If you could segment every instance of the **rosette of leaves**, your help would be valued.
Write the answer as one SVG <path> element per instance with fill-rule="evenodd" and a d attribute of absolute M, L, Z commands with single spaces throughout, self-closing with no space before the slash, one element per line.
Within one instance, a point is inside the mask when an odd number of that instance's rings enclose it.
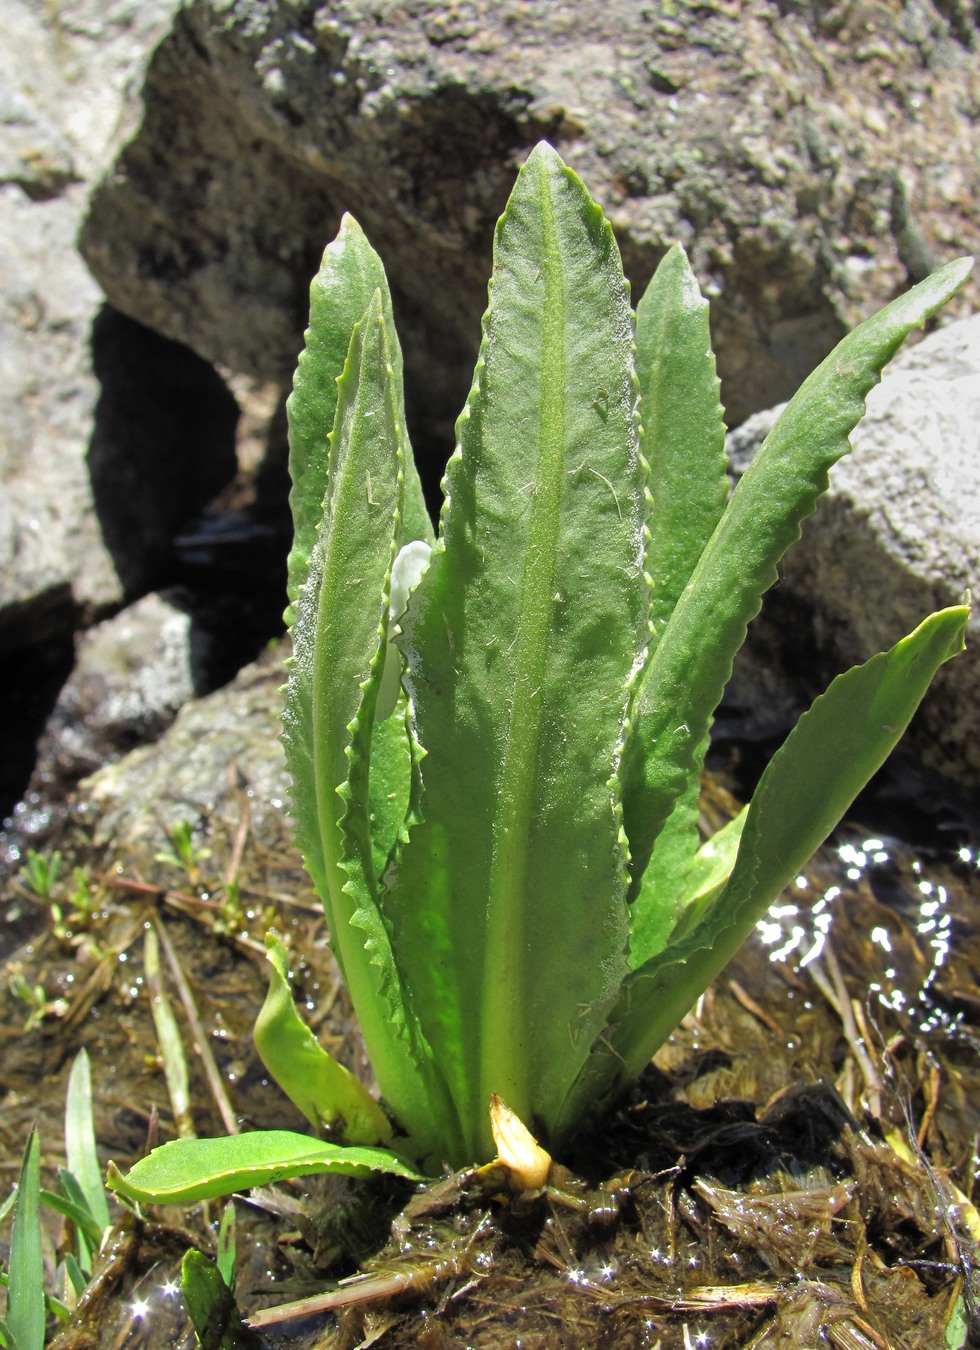
<path fill-rule="evenodd" d="M 333 944 L 395 1132 L 389 1139 L 374 1102 L 348 1074 L 309 1100 L 315 1049 L 281 1011 L 257 1035 L 265 1061 L 315 1123 L 331 1122 L 360 1145 L 384 1141 L 425 1170 L 494 1156 L 487 1104 L 495 1092 L 554 1149 L 615 1101 L 821 843 L 900 737 L 938 666 L 962 648 L 967 607 L 937 611 L 889 650 L 838 677 L 803 717 L 768 766 L 746 810 L 710 840 L 699 836 L 698 789 L 711 723 L 748 625 L 841 455 L 884 363 L 965 281 L 972 260 L 954 261 L 850 333 L 791 400 L 733 493 L 728 492 L 723 420 L 705 302 L 681 247 L 668 251 L 634 314 L 612 228 L 579 179 L 545 143 L 528 156 L 498 227 L 479 360 L 446 475 L 438 537 L 434 537 L 406 433 L 400 353 L 383 266 L 355 221 L 346 216 L 312 286 L 311 319 L 289 406 L 295 540 L 288 571 L 294 651 L 285 692 L 284 735 L 297 840 L 326 913 Z M 286 973 L 280 951 L 276 989 L 280 1006 Z"/>

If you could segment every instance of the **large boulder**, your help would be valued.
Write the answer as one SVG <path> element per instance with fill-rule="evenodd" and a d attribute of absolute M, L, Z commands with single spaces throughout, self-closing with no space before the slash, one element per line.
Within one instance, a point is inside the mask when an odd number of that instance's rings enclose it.
<path fill-rule="evenodd" d="M 472 370 L 488 276 L 492 227 L 525 152 L 542 135 L 553 140 L 607 208 L 619 236 L 629 276 L 642 287 L 668 244 L 680 238 L 711 297 L 719 364 L 731 424 L 788 396 L 847 329 L 939 262 L 980 246 L 975 204 L 980 188 L 975 110 L 980 84 L 976 19 L 968 7 L 933 0 L 790 3 L 635 4 L 632 0 L 580 0 L 574 5 L 529 5 L 520 0 L 411 0 L 379 6 L 375 0 L 193 0 L 181 10 L 148 67 L 126 140 L 92 202 L 82 240 L 85 256 L 115 306 L 216 360 L 264 378 L 287 379 L 296 357 L 309 279 L 343 209 L 357 215 L 389 266 L 406 350 L 410 406 L 419 440 L 447 443 Z"/>
<path fill-rule="evenodd" d="M 105 7 L 88 0 L 72 0 L 54 10 L 22 0 L 6 0 L 0 59 L 0 619 L 0 651 L 15 651 L 137 594 L 157 580 L 175 531 L 234 471 L 235 404 L 217 374 L 193 352 L 105 306 L 104 297 L 79 256 L 75 242 L 91 181 L 99 172 L 117 124 L 128 83 L 139 74 L 175 7 L 175 0 L 151 0 Z"/>
<path fill-rule="evenodd" d="M 779 585 L 768 595 L 763 614 L 767 664 L 783 664 L 803 693 L 812 694 L 839 670 L 888 647 L 935 608 L 961 603 L 967 590 L 980 595 L 980 313 L 939 330 L 897 357 L 869 397 L 867 413 L 851 439 L 853 448 L 831 471 L 831 487 L 803 528 L 802 539 L 784 558 Z M 980 787 L 980 614 L 974 609 L 968 629 L 967 650 L 941 668 L 903 743 L 924 764 L 967 787 Z M 754 416 L 729 437 L 729 452 L 736 474 L 744 470 L 779 414 L 779 408 Z"/>

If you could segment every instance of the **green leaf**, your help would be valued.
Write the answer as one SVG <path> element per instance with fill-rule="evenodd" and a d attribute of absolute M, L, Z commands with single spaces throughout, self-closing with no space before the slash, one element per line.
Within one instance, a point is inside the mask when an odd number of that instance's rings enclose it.
<path fill-rule="evenodd" d="M 236 1214 L 234 1200 L 230 1200 L 225 1206 L 219 1226 L 216 1264 L 222 1279 L 229 1289 L 234 1289 L 237 1244 L 236 1239 Z"/>
<path fill-rule="evenodd" d="M 785 549 L 799 537 L 801 523 L 828 485 L 828 469 L 849 449 L 848 436 L 863 414 L 864 401 L 884 365 L 912 329 L 921 325 L 964 284 L 973 262 L 963 258 L 948 265 L 851 332 L 807 380 L 785 410 L 742 478 L 676 606 L 640 682 L 633 730 L 623 753 L 624 817 L 635 876 L 645 869 L 656 839 L 675 802 L 697 772 L 699 752 L 750 620 L 758 611 L 763 593 L 776 579 L 776 566 Z"/>
<path fill-rule="evenodd" d="M 36 1125 L 30 1132 L 19 1177 L 8 1265 L 8 1294 L 6 1322 L 11 1340 L 18 1350 L 43 1350 L 45 1330 L 44 1277 L 39 1209 L 40 1191 L 40 1142 Z"/>
<path fill-rule="evenodd" d="M 76 1299 L 80 1298 L 85 1291 L 88 1283 L 88 1275 L 81 1268 L 78 1261 L 71 1252 L 67 1252 L 64 1257 L 65 1269 Z"/>
<path fill-rule="evenodd" d="M 651 624 L 654 647 L 725 509 L 729 493 L 723 414 L 708 321 L 708 304 L 702 295 L 683 249 L 678 243 L 665 254 L 638 307 L 636 318 L 636 365 L 641 394 L 642 450 L 650 465 L 653 511 L 649 519 L 646 564 L 652 583 Z"/>
<path fill-rule="evenodd" d="M 333 427 L 337 403 L 337 382 L 343 371 L 354 327 L 363 317 L 376 291 L 381 293 L 383 314 L 388 332 L 400 430 L 407 450 L 408 441 L 404 423 L 401 352 L 395 333 L 390 296 L 383 265 L 353 217 L 345 214 L 336 239 L 327 247 L 310 291 L 310 321 L 294 380 L 294 388 L 287 405 L 292 486 L 290 501 L 294 523 L 294 541 L 288 564 L 286 623 L 291 627 L 295 620 L 295 607 L 307 574 L 322 515 L 329 454 L 328 435 Z M 402 541 L 417 538 L 432 542 L 434 536 L 411 455 L 406 456 L 405 518 L 402 527 Z"/>
<path fill-rule="evenodd" d="M 162 979 L 159 963 L 159 940 L 155 929 L 147 927 L 144 939 L 144 967 L 148 990 L 151 997 L 151 1011 L 162 1061 L 175 1123 L 179 1133 L 183 1136 L 192 1138 L 196 1134 L 191 1107 L 189 1070 L 180 1029 Z"/>
<path fill-rule="evenodd" d="M 493 1156 L 486 1107 L 494 1090 L 524 1119 L 548 1122 L 600 1026 L 626 966 L 625 860 L 614 781 L 631 671 L 646 638 L 647 590 L 642 571 L 646 471 L 638 451 L 631 317 L 621 263 L 609 225 L 580 182 L 549 146 L 540 145 L 526 161 L 495 235 L 493 273 L 475 382 L 458 427 L 459 448 L 448 469 L 441 539 L 402 624 L 422 759 L 422 817 L 401 854 L 389 899 L 400 961 L 427 1035 L 452 1087 L 471 1158 Z"/>
<path fill-rule="evenodd" d="M 648 662 L 725 508 L 729 492 L 723 414 L 708 321 L 708 308 L 681 245 L 674 245 L 663 258 L 638 307 L 636 328 L 637 370 L 641 393 L 642 449 L 650 464 L 653 510 L 650 517 L 646 564 L 652 586 L 651 627 Z M 706 735 L 694 758 L 694 769 L 658 837 L 657 847 L 645 870 L 634 867 L 630 895 L 630 965 L 639 967 L 662 947 L 673 928 L 699 842 L 699 776 L 708 742 Z"/>
<path fill-rule="evenodd" d="M 411 814 L 413 767 L 408 699 L 402 693 L 392 715 L 381 721 L 375 721 L 372 731 L 369 783 L 369 800 L 373 865 L 376 876 L 382 879 L 397 844 L 406 842 Z"/>
<path fill-rule="evenodd" d="M 692 1005 L 725 966 L 779 893 L 802 869 L 897 743 L 939 666 L 962 649 L 969 608 L 960 605 L 934 613 L 894 647 L 837 677 L 801 718 L 763 774 L 745 816 L 736 862 L 729 880 L 701 922 L 629 979 L 609 1033 L 573 1096 L 580 1110 L 634 1078 Z"/>
<path fill-rule="evenodd" d="M 97 1151 L 93 1121 L 90 1062 L 85 1048 L 78 1052 L 71 1069 L 66 1100 L 65 1139 L 68 1169 L 80 1186 L 92 1215 L 102 1231 L 109 1227 L 110 1218 Z"/>
<path fill-rule="evenodd" d="M 69 1219 L 91 1244 L 94 1251 L 98 1251 L 103 1231 L 88 1208 L 87 1202 L 74 1180 L 64 1169 L 59 1169 L 59 1179 L 62 1189 L 60 1194 L 41 1188 L 40 1199 L 45 1205 Z"/>
<path fill-rule="evenodd" d="M 736 861 L 748 810 L 746 806 L 736 816 L 706 841 L 696 854 L 687 879 L 687 884 L 677 906 L 678 919 L 675 927 L 669 935 L 670 941 L 676 941 L 694 928 L 716 899 L 729 879 Z"/>
<path fill-rule="evenodd" d="M 200 1252 L 192 1248 L 185 1253 L 182 1264 L 181 1294 L 195 1330 L 200 1350 L 261 1350 L 263 1343 L 260 1337 L 246 1327 L 241 1318 L 231 1289 L 217 1266 Z"/>
<path fill-rule="evenodd" d="M 254 1026 L 253 1037 L 260 1058 L 277 1083 L 307 1119 L 317 1128 L 343 1121 L 343 1139 L 356 1144 L 368 1144 L 391 1139 L 391 1127 L 383 1111 L 357 1079 L 322 1047 L 296 1010 L 289 987 L 287 951 L 275 936 L 270 934 L 266 936 L 267 957 L 271 966 L 267 996 Z"/>
<path fill-rule="evenodd" d="M 372 839 L 370 775 L 375 706 L 386 654 L 390 576 L 398 538 L 404 462 L 396 394 L 379 291 L 363 321 L 355 326 L 343 376 L 331 444 L 330 481 L 308 578 L 299 601 L 283 720 L 283 742 L 293 785 L 293 811 L 299 847 L 325 905 L 332 941 L 382 1091 L 409 1132 L 423 1140 L 452 1134 L 452 1109 L 439 1082 L 428 1049 L 418 1031 L 392 952 L 385 916 L 381 913 Z"/>
<path fill-rule="evenodd" d="M 136 1163 L 124 1177 L 113 1162 L 109 1164 L 108 1185 L 124 1197 L 140 1203 L 186 1204 L 300 1176 L 327 1173 L 359 1177 L 378 1171 L 417 1180 L 419 1175 L 397 1156 L 382 1149 L 334 1146 L 290 1131 L 256 1131 L 239 1135 L 207 1139 L 177 1139 L 158 1147 Z"/>

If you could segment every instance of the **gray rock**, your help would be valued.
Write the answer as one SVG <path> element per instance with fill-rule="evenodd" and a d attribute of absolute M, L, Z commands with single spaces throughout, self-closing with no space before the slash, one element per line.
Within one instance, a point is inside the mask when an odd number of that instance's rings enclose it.
<path fill-rule="evenodd" d="M 171 724 L 180 708 L 206 685 L 200 671 L 208 656 L 199 647 L 191 613 L 179 594 L 153 594 L 87 631 L 79 642 L 75 668 L 61 691 L 41 741 L 35 780 L 56 779 L 62 783 L 77 780 L 143 743 L 154 740 Z"/>
<path fill-rule="evenodd" d="M 975 126 L 977 21 L 965 7 L 915 0 L 901 6 L 746 3 L 636 5 L 630 0 L 581 0 L 573 6 L 414 0 L 380 6 L 373 0 L 192 0 L 178 15 L 148 68 L 130 133 L 94 198 L 82 239 L 85 255 L 115 305 L 235 369 L 275 380 L 290 377 L 305 313 L 308 280 L 344 208 L 357 215 L 389 266 L 407 358 L 410 412 L 422 434 L 448 441 L 469 380 L 485 298 L 492 227 L 525 152 L 542 135 L 552 139 L 610 212 L 633 284 L 642 287 L 668 243 L 681 239 L 711 297 L 719 365 L 731 423 L 787 397 L 847 329 L 937 263 L 980 246 L 975 204 L 980 184 Z"/>
<path fill-rule="evenodd" d="M 6 0 L 0 71 L 0 594 L 0 651 L 39 641 L 53 627 L 65 628 L 153 584 L 174 532 L 233 472 L 234 405 L 219 379 L 199 358 L 109 310 L 74 246 L 90 180 L 102 162 L 122 108 L 124 87 L 138 75 L 176 0 L 127 0 L 107 7 L 89 0 L 72 0 L 53 9 L 19 0 Z"/>
<path fill-rule="evenodd" d="M 265 847 L 274 847 L 286 838 L 286 809 L 289 787 L 279 740 L 283 650 L 268 650 L 259 661 L 245 668 L 229 686 L 184 706 L 175 721 L 156 743 L 140 747 L 118 762 L 104 767 L 79 785 L 76 804 L 80 817 L 93 823 L 95 846 L 110 844 L 123 855 L 129 847 L 164 847 L 173 826 L 186 821 L 198 837 L 220 832 L 233 839 L 246 815 L 251 829 Z"/>
<path fill-rule="evenodd" d="M 980 580 L 980 313 L 940 330 L 896 358 L 868 399 L 868 412 L 852 437 L 853 450 L 832 469 L 830 488 L 804 526 L 802 540 L 785 556 L 779 585 L 768 596 L 762 617 L 771 655 L 773 633 L 790 634 L 795 653 L 783 642 L 782 659 L 798 673 L 805 667 L 811 687 L 823 685 L 839 670 L 888 647 L 934 609 L 960 603 L 968 587 L 976 597 Z M 914 721 L 905 744 L 928 766 L 969 787 L 980 786 L 980 616 L 974 608 L 968 630 L 968 649 L 941 669 Z M 736 472 L 743 471 L 779 413 L 777 409 L 753 417 L 729 438 L 729 452 Z"/>

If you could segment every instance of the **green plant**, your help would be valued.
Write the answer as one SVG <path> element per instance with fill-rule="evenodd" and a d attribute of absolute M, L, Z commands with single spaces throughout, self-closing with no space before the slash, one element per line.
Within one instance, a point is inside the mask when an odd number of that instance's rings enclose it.
<path fill-rule="evenodd" d="M 45 1339 L 46 1312 L 51 1311 L 59 1321 L 68 1321 L 70 1307 L 86 1287 L 92 1274 L 93 1260 L 110 1221 L 95 1145 L 89 1059 L 84 1049 L 77 1054 L 69 1076 L 65 1118 L 65 1148 L 69 1167 L 58 1169 L 58 1191 L 42 1188 L 40 1170 L 40 1138 L 36 1125 L 30 1133 L 16 1189 L 0 1209 L 0 1221 L 12 1207 L 14 1213 L 7 1282 L 7 1318 L 0 1321 L 0 1345 L 9 1350 L 41 1350 Z M 65 1298 L 46 1294 L 40 1216 L 42 1203 L 59 1214 L 71 1224 L 72 1249 L 65 1251 L 59 1271 Z"/>
<path fill-rule="evenodd" d="M 796 875 L 900 737 L 937 667 L 962 647 L 967 607 L 940 610 L 892 648 L 834 680 L 773 758 L 745 812 L 704 844 L 698 836 L 699 779 L 712 719 L 748 624 L 862 414 L 866 395 L 903 339 L 963 285 L 972 260 L 953 262 L 852 332 L 799 390 L 729 499 L 722 414 L 704 301 L 681 248 L 669 250 L 634 315 L 611 228 L 579 180 L 546 144 L 531 153 L 498 226 L 481 354 L 446 477 L 439 540 L 434 540 L 405 433 L 400 355 L 382 263 L 348 216 L 312 287 L 311 321 L 290 404 L 295 539 L 288 580 L 293 643 L 282 738 L 294 784 L 294 824 L 386 1104 L 402 1133 L 391 1146 L 426 1169 L 494 1156 L 486 1105 L 495 1092 L 560 1150 L 586 1119 L 609 1107 L 725 964 L 787 882 Z M 323 1050 L 298 1035 L 265 1038 L 265 1061 L 291 1094 Z M 137 1164 L 131 1178 L 152 1198 L 156 1172 L 210 1185 L 187 1140 Z M 324 1089 L 302 1107 L 311 1120 L 361 1128 L 375 1104 L 348 1075 L 341 1090 L 364 1096 L 364 1110 Z M 238 1181 L 257 1137 L 244 1135 L 223 1158 Z M 273 982 L 280 998 L 286 973 L 280 956 Z"/>
<path fill-rule="evenodd" d="M 200 864 L 210 857 L 211 852 L 209 848 L 198 845 L 194 838 L 192 824 L 186 820 L 179 820 L 172 825 L 169 835 L 171 848 L 155 854 L 156 861 L 167 863 L 184 871 L 192 885 L 198 885 L 201 880 Z"/>
<path fill-rule="evenodd" d="M 51 900 L 53 891 L 58 879 L 61 867 L 62 856 L 59 850 L 54 850 L 47 856 L 33 849 L 28 849 L 26 860 L 19 873 L 20 881 L 39 899 L 46 902 Z"/>

